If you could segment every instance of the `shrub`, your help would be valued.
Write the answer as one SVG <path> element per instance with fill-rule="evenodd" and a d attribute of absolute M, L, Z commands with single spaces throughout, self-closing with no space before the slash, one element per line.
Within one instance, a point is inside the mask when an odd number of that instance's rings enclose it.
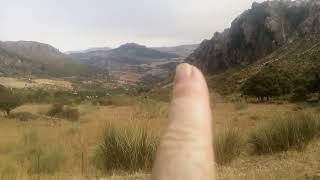
<path fill-rule="evenodd" d="M 214 147 L 215 159 L 216 163 L 221 164 L 225 164 L 231 161 L 238 156 L 239 156 L 241 151 L 244 146 L 244 142 L 243 139 L 238 130 L 233 129 L 229 129 L 222 132 L 216 135 L 214 141 Z"/>
<path fill-rule="evenodd" d="M 22 104 L 21 97 L 20 97 L 16 94 L 12 94 L 14 93 L 8 90 L 2 90 L 0 93 L 0 110 L 5 111 L 9 117 L 11 111 Z"/>
<path fill-rule="evenodd" d="M 315 104 L 319 103 L 320 99 L 320 93 L 312 93 L 314 94 L 310 94 L 308 97 L 307 102 L 311 104 Z"/>
<path fill-rule="evenodd" d="M 65 118 L 73 121 L 77 121 L 79 119 L 80 115 L 79 110 L 77 108 L 73 108 L 65 106 L 61 104 L 55 104 L 51 106 L 47 113 L 48 116 L 61 118 Z"/>
<path fill-rule="evenodd" d="M 268 101 L 270 97 L 274 97 L 288 94 L 292 91 L 291 90 L 292 83 L 289 75 L 285 72 L 272 67 L 266 67 L 266 68 L 259 72 L 255 75 L 249 78 L 245 83 L 242 88 L 242 93 L 245 95 L 251 96 L 255 96 L 263 102 L 266 97 Z"/>
<path fill-rule="evenodd" d="M 301 86 L 298 86 L 293 90 L 293 94 L 291 98 L 292 101 L 296 101 L 298 102 L 305 101 L 307 98 L 307 91 L 305 87 Z"/>
<path fill-rule="evenodd" d="M 132 99 L 134 98 L 127 96 L 110 96 L 108 97 L 100 98 L 94 101 L 93 100 L 93 104 L 95 104 L 103 106 L 126 106 L 132 104 Z"/>
<path fill-rule="evenodd" d="M 58 115 L 60 116 L 67 119 L 74 121 L 75 121 L 79 120 L 80 114 L 78 109 L 69 107 L 65 107 L 63 111 L 64 112 L 60 112 L 62 113 Z"/>
<path fill-rule="evenodd" d="M 108 98 L 99 98 L 101 99 L 97 99 L 97 100 L 93 102 L 93 104 L 103 106 L 112 106 L 113 104 L 112 100 Z"/>
<path fill-rule="evenodd" d="M 58 114 L 62 113 L 63 111 L 64 105 L 62 104 L 53 104 L 50 108 L 47 113 L 48 116 L 52 116 L 53 117 L 57 115 Z"/>
<path fill-rule="evenodd" d="M 249 136 L 248 141 L 252 148 L 252 153 L 258 154 L 273 153 L 277 152 L 286 151 L 292 148 L 299 150 L 302 150 L 308 143 L 311 140 L 317 135 L 319 134 L 319 118 L 318 116 L 302 114 L 287 114 L 283 116 L 277 116 L 271 121 L 267 123 L 262 125 L 254 130 Z"/>
<path fill-rule="evenodd" d="M 39 117 L 29 112 L 17 112 L 19 113 L 10 114 L 10 118 L 18 119 L 18 120 L 22 121 L 26 121 L 33 120 L 38 118 Z"/>
<path fill-rule="evenodd" d="M 95 158 L 97 167 L 101 169 L 106 172 L 108 171 L 121 170 L 131 171 L 144 170 L 150 170 L 152 166 L 155 155 L 157 145 L 158 147 L 159 140 L 157 136 L 148 133 L 145 129 L 129 127 L 125 128 L 116 128 L 112 125 L 108 125 L 104 132 L 102 141 L 99 145 L 96 154 Z"/>

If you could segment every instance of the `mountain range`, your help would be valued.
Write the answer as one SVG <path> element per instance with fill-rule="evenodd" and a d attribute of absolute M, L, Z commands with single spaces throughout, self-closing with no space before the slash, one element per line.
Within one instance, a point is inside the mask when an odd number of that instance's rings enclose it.
<path fill-rule="evenodd" d="M 169 70 L 164 64 L 170 63 L 170 67 L 175 64 L 182 61 L 196 46 L 190 45 L 175 47 L 151 48 L 133 43 L 128 43 L 114 49 L 104 47 L 92 48 L 82 51 L 74 51 L 63 53 L 56 48 L 50 45 L 42 43 L 29 41 L 10 41 L 0 42 L 0 75 L 8 76 L 31 77 L 58 77 L 81 76 L 90 76 L 111 77 L 123 81 L 124 83 L 131 82 L 136 82 L 144 76 L 148 74 L 159 75 L 167 74 Z"/>
<path fill-rule="evenodd" d="M 133 43 L 128 43 L 121 46 L 115 49 L 109 50 L 102 50 L 92 51 L 85 53 L 73 53 L 69 55 L 78 60 L 82 63 L 98 67 L 105 67 L 109 66 L 115 68 L 120 65 L 125 64 L 145 64 L 158 61 L 162 61 L 165 59 L 169 59 L 178 58 L 179 56 L 173 53 L 162 52 L 140 45 Z"/>

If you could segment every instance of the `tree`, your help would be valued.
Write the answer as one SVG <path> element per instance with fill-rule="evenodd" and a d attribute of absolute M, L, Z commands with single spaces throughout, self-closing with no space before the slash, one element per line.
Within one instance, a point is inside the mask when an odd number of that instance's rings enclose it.
<path fill-rule="evenodd" d="M 6 112 L 6 113 L 9 117 L 11 111 L 22 104 L 21 98 L 17 95 L 12 92 L 12 91 L 5 89 L 0 91 L 0 110 Z"/>
<path fill-rule="evenodd" d="M 249 78 L 245 83 L 242 88 L 242 91 L 244 95 L 253 96 L 257 97 L 260 101 L 264 101 L 265 97 L 268 101 L 270 97 L 274 97 L 287 94 L 291 92 L 291 81 L 289 75 L 283 71 L 275 69 L 276 68 L 271 67 L 267 67 L 255 75 Z"/>

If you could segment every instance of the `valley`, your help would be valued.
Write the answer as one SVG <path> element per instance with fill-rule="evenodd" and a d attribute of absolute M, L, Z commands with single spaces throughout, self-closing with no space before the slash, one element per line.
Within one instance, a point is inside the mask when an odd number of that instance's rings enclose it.
<path fill-rule="evenodd" d="M 180 63 L 188 63 L 198 68 L 205 76 L 209 91 L 210 107 L 206 108 L 212 110 L 212 119 L 213 139 L 210 143 L 214 147 L 212 169 L 216 174 L 216 179 L 320 179 L 320 1 L 314 0 L 283 1 L 273 0 L 255 2 L 232 21 L 230 27 L 220 32 L 212 32 L 212 38 L 199 44 L 192 43 L 183 45 L 164 47 L 162 40 L 156 43 L 161 46 L 147 46 L 136 43 L 124 43 L 120 40 L 109 42 L 119 46 L 109 46 L 101 40 L 94 39 L 84 42 L 93 44 L 92 48 L 81 50 L 71 50 L 63 52 L 56 47 L 45 43 L 33 41 L 0 41 L 0 180 L 68 180 L 72 179 L 79 180 L 103 179 L 110 180 L 150 180 L 156 154 L 162 136 L 169 124 L 169 115 L 176 68 Z M 146 33 L 146 43 L 152 44 L 153 36 L 157 32 Z M 219 23 L 204 18 L 196 24 Z M 78 40 L 65 45 L 78 45 L 82 37 Z M 185 33 L 176 32 L 178 45 L 178 38 Z M 189 27 L 178 22 L 177 26 Z M 144 30 L 139 29 L 139 34 L 144 34 Z M 165 19 L 169 25 L 172 19 Z M 138 39 L 136 34 L 131 39 Z M 166 39 L 170 33 L 165 32 Z M 202 105 L 195 100 L 196 105 Z"/>

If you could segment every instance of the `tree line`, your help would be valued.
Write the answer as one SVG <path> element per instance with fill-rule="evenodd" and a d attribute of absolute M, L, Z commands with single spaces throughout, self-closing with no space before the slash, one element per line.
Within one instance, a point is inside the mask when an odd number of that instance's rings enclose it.
<path fill-rule="evenodd" d="M 255 97 L 261 101 L 269 100 L 272 97 L 277 97 L 286 95 L 290 95 L 290 100 L 295 101 L 320 101 L 319 93 L 320 93 L 320 67 L 315 67 L 304 73 L 299 76 L 296 76 L 283 70 L 278 69 L 272 66 L 267 66 L 259 72 L 253 76 L 247 79 L 241 89 L 242 94 L 248 96 Z"/>

